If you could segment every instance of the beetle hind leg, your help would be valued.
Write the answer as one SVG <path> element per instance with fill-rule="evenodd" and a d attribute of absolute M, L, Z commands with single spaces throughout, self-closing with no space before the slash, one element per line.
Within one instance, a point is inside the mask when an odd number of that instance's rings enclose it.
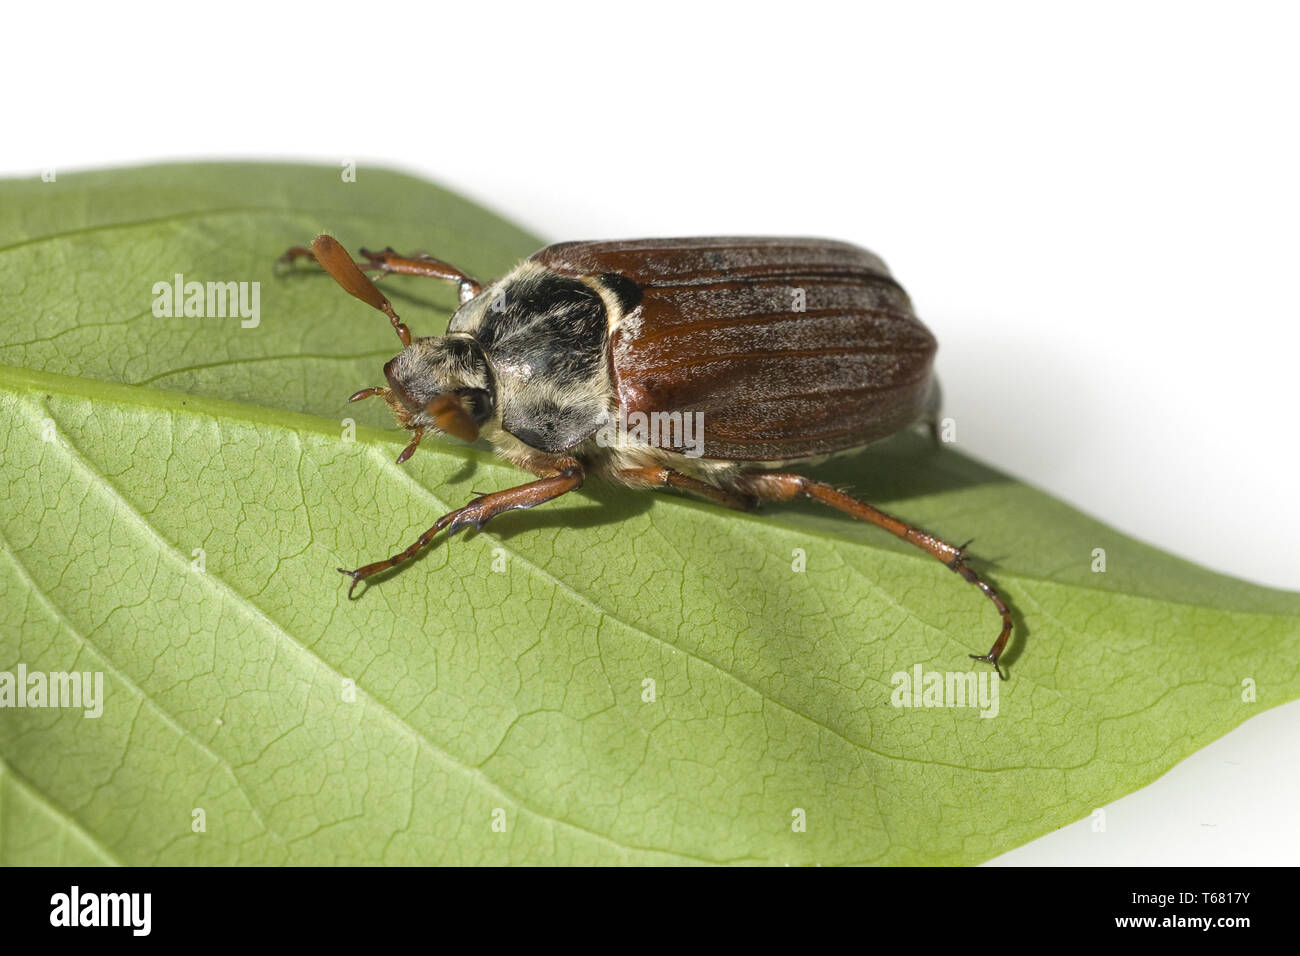
<path fill-rule="evenodd" d="M 929 394 L 927 398 L 922 421 L 934 445 L 939 446 L 943 445 L 942 432 L 942 393 L 937 378 L 932 378 Z"/>
<path fill-rule="evenodd" d="M 965 544 L 957 547 L 821 482 L 791 473 L 755 473 L 743 477 L 738 487 L 761 501 L 789 501 L 801 496 L 820 502 L 856 518 L 878 526 L 931 555 L 979 589 L 993 602 L 1001 617 L 1001 632 L 986 655 L 970 655 L 972 659 L 985 661 L 993 665 L 1001 678 L 1005 679 L 999 660 L 1009 640 L 1013 626 L 1009 608 L 996 590 L 966 563 Z"/>

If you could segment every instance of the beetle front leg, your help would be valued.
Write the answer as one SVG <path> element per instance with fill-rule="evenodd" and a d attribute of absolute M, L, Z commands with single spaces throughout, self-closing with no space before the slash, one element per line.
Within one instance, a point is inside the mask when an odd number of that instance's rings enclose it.
<path fill-rule="evenodd" d="M 378 279 L 387 274 L 409 275 L 457 282 L 459 299 L 462 304 L 477 296 L 481 291 L 481 284 L 457 268 L 426 254 L 402 256 L 389 247 L 381 252 L 373 252 L 363 248 L 359 250 L 363 260 L 355 263 L 362 271 L 379 271 Z M 289 249 L 276 261 L 277 270 L 288 269 L 297 259 L 307 259 L 316 262 L 316 258 L 311 248 L 296 246 Z"/>
<path fill-rule="evenodd" d="M 481 291 L 481 284 L 457 268 L 424 253 L 413 256 L 400 256 L 389 246 L 383 251 L 376 254 L 362 247 L 359 254 L 368 261 L 363 268 L 379 270 L 381 274 L 394 274 L 411 275 L 457 282 L 459 299 L 462 304 L 476 297 Z"/>
<path fill-rule="evenodd" d="M 294 271 L 294 263 L 300 259 L 305 259 L 316 265 L 320 265 L 311 249 L 303 246 L 294 246 L 286 250 L 280 257 L 275 260 L 274 266 L 277 276 L 282 276 Z M 380 267 L 368 259 L 364 261 L 358 260 L 354 263 L 360 270 L 375 270 Z"/>
<path fill-rule="evenodd" d="M 758 473 L 746 476 L 740 486 L 761 500 L 788 501 L 800 496 L 807 497 L 882 528 L 933 556 L 981 590 L 994 604 L 1002 617 L 1002 627 L 999 635 L 987 655 L 969 655 L 972 659 L 986 661 L 993 665 L 1001 678 L 1005 679 L 999 660 L 1009 640 L 1013 624 L 1009 608 L 994 588 L 965 563 L 965 545 L 956 547 L 897 518 L 856 499 L 826 484 L 793 473 L 775 474 Z"/>
<path fill-rule="evenodd" d="M 338 568 L 339 572 L 352 579 L 347 596 L 352 599 L 356 585 L 374 575 L 390 569 L 412 558 L 431 542 L 438 533 L 446 529 L 449 537 L 470 524 L 479 530 L 492 518 L 506 511 L 531 508 L 559 497 L 580 487 L 584 479 L 583 469 L 577 461 L 570 459 L 559 467 L 556 473 L 516 487 L 479 496 L 465 506 L 442 516 L 409 547 L 387 559 L 369 564 L 354 570 Z"/>

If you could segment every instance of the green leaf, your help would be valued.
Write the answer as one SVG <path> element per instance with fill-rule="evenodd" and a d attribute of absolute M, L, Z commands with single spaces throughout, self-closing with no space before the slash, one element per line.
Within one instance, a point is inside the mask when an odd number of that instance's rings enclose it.
<path fill-rule="evenodd" d="M 522 475 L 486 450 L 431 440 L 402 468 L 392 462 L 404 439 L 380 408 L 345 405 L 350 391 L 376 381 L 397 343 L 385 321 L 320 276 L 272 277 L 275 256 L 327 229 L 347 245 L 424 249 L 489 279 L 541 244 L 474 205 L 416 179 L 363 168 L 354 184 L 330 168 L 255 164 L 151 167 L 0 184 L 0 470 L 0 670 L 103 672 L 103 716 L 66 708 L 0 709 L 0 863 L 976 863 L 1065 824 L 1150 781 L 1209 740 L 1300 691 L 1300 597 L 1221 577 L 1138 543 L 1009 478 L 909 433 L 816 473 L 951 540 L 976 537 L 975 553 L 1017 610 L 1017 634 L 994 718 L 973 707 L 894 707 L 896 673 L 965 671 L 997 633 L 992 606 L 943 567 L 874 529 L 807 506 L 753 515 L 590 483 L 580 493 L 444 543 L 350 602 L 336 568 L 391 554 L 474 491 L 517 485 Z M 192 280 L 261 282 L 261 321 L 154 317 L 152 286 L 179 273 Z M 388 277 L 386 288 L 417 335 L 438 331 L 455 303 L 453 290 L 420 279 Z M 344 416 L 361 421 L 355 441 L 344 441 Z M 1106 572 L 1093 571 L 1093 549 L 1105 548 Z"/>

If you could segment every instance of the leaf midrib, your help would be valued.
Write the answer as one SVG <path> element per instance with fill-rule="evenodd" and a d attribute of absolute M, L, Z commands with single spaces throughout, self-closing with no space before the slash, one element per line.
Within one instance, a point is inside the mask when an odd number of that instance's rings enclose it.
<path fill-rule="evenodd" d="M 17 391 L 56 392 L 72 398 L 109 402 L 170 413 L 190 413 L 216 420 L 227 419 L 246 424 L 272 426 L 334 438 L 338 436 L 339 422 L 328 418 L 227 399 L 43 371 L 20 366 L 0 365 L 0 386 Z M 1155 597 L 1116 587 L 1102 588 L 1082 582 L 1063 582 L 1047 576 L 999 567 L 999 578 L 1073 589 L 1179 607 L 1211 610 L 1222 613 L 1289 618 L 1296 615 L 1284 610 L 1260 609 L 1228 609 L 1212 604 L 1162 596 Z M 500 468 L 500 459 L 491 452 L 472 446 L 439 443 L 436 447 L 424 445 L 421 455 L 433 454 Z M 398 447 L 408 442 L 395 428 L 387 430 L 360 424 L 356 426 L 357 443 Z M 713 515 L 716 506 L 679 496 L 661 495 L 655 506 L 702 509 Z M 860 546 L 889 553 L 893 557 L 928 565 L 933 559 L 859 540 Z M 798 525 L 797 532 L 831 543 L 843 543 L 843 537 L 819 527 Z M 729 515 L 735 521 L 754 521 L 792 531 L 796 528 L 752 513 L 738 512 Z"/>

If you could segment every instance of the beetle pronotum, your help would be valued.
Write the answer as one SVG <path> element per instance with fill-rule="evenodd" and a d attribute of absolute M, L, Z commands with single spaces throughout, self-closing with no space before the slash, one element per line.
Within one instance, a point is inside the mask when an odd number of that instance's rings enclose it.
<path fill-rule="evenodd" d="M 544 248 L 486 289 L 459 269 L 430 257 L 367 252 L 358 263 L 333 238 L 321 234 L 310 247 L 286 251 L 281 262 L 312 257 L 349 293 L 387 315 L 404 347 L 384 368 L 387 385 L 362 388 L 349 401 L 380 395 L 413 437 L 397 460 L 404 463 L 430 428 L 471 442 L 481 435 L 505 457 L 538 477 L 527 484 L 480 496 L 439 519 L 410 546 L 389 558 L 341 572 L 350 578 L 349 598 L 360 582 L 412 558 L 444 529 L 450 535 L 509 510 L 533 507 L 579 488 L 588 473 L 634 488 L 673 488 L 737 509 L 804 496 L 882 528 L 938 559 L 990 597 L 1001 617 L 1001 631 L 987 655 L 969 655 L 997 667 L 1013 626 L 1008 607 L 994 589 L 965 562 L 965 545 L 957 547 L 827 485 L 783 468 L 866 445 L 919 421 L 935 421 L 938 393 L 932 370 L 936 340 L 914 315 L 908 297 L 876 255 L 842 242 L 794 238 L 705 238 L 561 243 Z M 413 339 L 385 296 L 363 270 L 430 277 L 458 283 L 460 303 L 444 336 Z M 688 454 L 681 428 L 656 443 L 622 429 L 611 442 L 597 439 L 611 420 L 625 422 L 637 415 L 704 415 L 702 454 Z"/>

